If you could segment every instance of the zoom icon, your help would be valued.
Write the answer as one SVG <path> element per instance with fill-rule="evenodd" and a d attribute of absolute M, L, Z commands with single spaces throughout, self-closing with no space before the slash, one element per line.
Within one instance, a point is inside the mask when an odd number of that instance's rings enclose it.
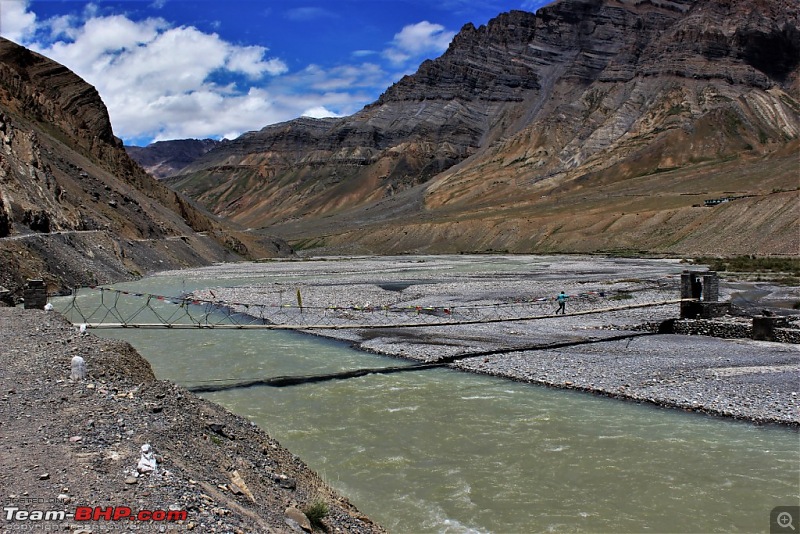
<path fill-rule="evenodd" d="M 770 534 L 785 534 L 789 533 L 798 534 L 798 521 L 800 518 L 800 506 L 779 506 L 772 509 L 770 515 Z"/>

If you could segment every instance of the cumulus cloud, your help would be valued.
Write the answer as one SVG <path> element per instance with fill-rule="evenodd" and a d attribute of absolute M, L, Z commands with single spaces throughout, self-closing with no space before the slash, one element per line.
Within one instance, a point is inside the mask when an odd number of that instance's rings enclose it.
<path fill-rule="evenodd" d="M 400 64 L 427 54 L 434 53 L 439 54 L 445 51 L 455 35 L 455 32 L 447 31 L 443 26 L 425 21 L 405 26 L 400 32 L 396 34 L 390 46 L 384 51 L 383 55 L 394 64 Z"/>
<path fill-rule="evenodd" d="M 220 69 L 254 78 L 286 72 L 287 66 L 277 58 L 263 59 L 267 49 L 255 46 L 241 47 L 225 42 L 217 35 L 202 32 L 193 27 L 171 27 L 162 19 L 150 19 L 140 22 L 134 22 L 122 16 L 92 18 L 75 32 L 72 40 L 55 42 L 49 45 L 33 43 L 40 52 L 67 65 L 77 73 L 100 87 L 118 91 L 132 90 L 150 92 L 188 92 L 208 86 L 211 74 Z"/>
<path fill-rule="evenodd" d="M 224 95 L 218 92 L 198 90 L 188 94 L 174 95 L 164 95 L 154 100 L 142 100 L 138 103 L 142 106 L 141 111 L 149 115 L 168 117 L 169 119 L 158 124 L 158 130 L 153 133 L 154 141 L 185 138 L 218 137 L 234 138 L 248 130 L 257 129 L 267 124 L 296 117 L 297 113 L 288 112 L 273 105 L 274 97 L 266 90 L 252 87 L 247 93 L 236 95 Z M 126 123 L 136 124 L 137 118 L 136 108 L 128 107 L 125 112 L 131 115 L 122 117 Z"/>
<path fill-rule="evenodd" d="M 265 61 L 262 59 L 267 51 L 266 48 L 259 46 L 247 46 L 245 47 L 239 47 L 231 50 L 226 62 L 226 67 L 230 70 L 236 72 L 240 72 L 252 78 L 258 78 L 266 73 L 272 75 L 278 75 L 284 73 L 289 69 L 281 59 L 273 58 Z"/>
<path fill-rule="evenodd" d="M 288 76 L 275 83 L 285 85 L 290 85 L 299 90 L 303 86 L 320 92 L 343 91 L 350 91 L 361 88 L 385 87 L 391 83 L 389 75 L 378 64 L 365 62 L 357 65 L 340 65 L 326 69 L 314 64 L 310 65 L 298 73 Z"/>
<path fill-rule="evenodd" d="M 326 69 L 317 65 L 311 65 L 300 71 L 289 74 L 273 81 L 271 88 L 274 93 L 276 107 L 283 109 L 298 109 L 296 116 L 303 114 L 316 117 L 327 116 L 345 116 L 356 112 L 392 83 L 391 75 L 375 64 L 365 63 L 358 65 L 341 65 Z M 323 115 L 313 113 L 308 110 L 317 110 L 321 112 L 322 108 L 330 112 Z"/>
<path fill-rule="evenodd" d="M 454 35 L 442 26 L 425 21 L 402 28 L 384 51 L 357 50 L 351 54 L 354 63 L 329 66 L 309 65 L 291 72 L 283 58 L 272 56 L 264 46 L 235 44 L 214 33 L 191 26 L 179 26 L 157 16 L 136 20 L 125 14 L 110 15 L 90 2 L 80 13 L 39 20 L 27 0 L 0 0 L 0 33 L 65 65 L 96 87 L 109 111 L 115 134 L 129 142 L 138 144 L 176 138 L 231 137 L 303 115 L 314 117 L 342 116 L 354 113 L 372 100 L 423 56 L 442 53 Z M 324 9 L 292 9 L 286 14 L 298 21 L 338 16 Z M 164 0 L 153 0 L 150 6 L 164 6 Z"/>
<path fill-rule="evenodd" d="M 28 10 L 28 0 L 6 0 L 0 2 L 0 34 L 4 37 L 18 43 L 22 43 L 33 35 L 36 29 L 36 15 Z"/>
<path fill-rule="evenodd" d="M 242 46 L 227 42 L 214 33 L 207 33 L 190 26 L 174 26 L 159 17 L 135 21 L 123 15 L 100 16 L 90 6 L 81 17 L 67 16 L 41 21 L 27 11 L 27 2 L 1 1 L 0 7 L 4 22 L 3 35 L 9 37 L 17 36 L 19 42 L 67 66 L 97 88 L 108 108 L 116 134 L 125 139 L 167 139 L 183 137 L 219 137 L 222 132 L 232 135 L 270 123 L 295 117 L 310 106 L 306 100 L 281 111 L 274 106 L 275 97 L 262 87 L 269 84 L 264 80 L 288 72 L 288 66 L 279 58 L 267 56 L 268 49 L 260 46 Z M 260 88 L 248 82 L 260 82 Z"/>
<path fill-rule="evenodd" d="M 314 118 L 338 117 L 342 115 L 340 115 L 331 111 L 327 109 L 323 106 L 315 106 L 315 107 L 308 109 L 302 113 L 302 117 L 303 116 Z"/>

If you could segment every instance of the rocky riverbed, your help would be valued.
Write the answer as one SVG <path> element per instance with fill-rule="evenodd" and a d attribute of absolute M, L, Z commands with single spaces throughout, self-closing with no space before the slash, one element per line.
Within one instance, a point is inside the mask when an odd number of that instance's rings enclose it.
<path fill-rule="evenodd" d="M 556 258 L 513 265 L 477 266 L 497 260 L 429 258 L 367 258 L 332 261 L 223 265 L 196 271 L 201 277 L 264 277 L 270 283 L 196 291 L 196 297 L 234 304 L 236 310 L 254 312 L 258 305 L 267 305 L 284 316 L 269 316 L 274 321 L 298 322 L 300 315 L 288 316 L 297 305 L 296 293 L 301 294 L 305 324 L 312 324 L 315 310 L 333 325 L 367 323 L 364 328 L 306 330 L 310 333 L 346 340 L 361 350 L 426 362 L 452 358 L 451 366 L 467 371 L 757 422 L 800 426 L 800 345 L 739 338 L 727 339 L 701 335 L 658 334 L 652 326 L 679 315 L 679 304 L 646 305 L 678 298 L 681 266 L 677 261 L 629 260 L 594 258 Z M 785 305 L 800 296 L 800 288 L 772 287 L 762 283 L 763 300 L 759 304 L 789 316 L 789 324 L 797 330 L 798 318 Z M 397 323 L 453 321 L 460 316 L 465 319 L 484 318 L 497 322 L 398 327 Z M 556 316 L 554 295 L 563 288 L 570 296 L 566 315 Z M 722 283 L 721 301 L 742 290 L 740 284 Z M 717 321 L 730 323 L 732 329 L 746 318 L 725 316 Z M 516 314 L 534 319 L 521 321 L 496 320 Z M 593 309 L 608 309 L 602 313 L 584 313 Z M 275 313 L 264 307 L 259 313 Z M 406 309 L 405 315 L 392 312 Z M 378 327 L 394 322 L 394 327 Z"/>
<path fill-rule="evenodd" d="M 54 312 L 0 307 L 0 341 L 3 363 L 0 375 L 0 489 L 4 509 L 3 532 L 36 528 L 88 533 L 114 531 L 279 532 L 311 532 L 309 517 L 314 509 L 328 508 L 320 524 L 330 532 L 384 532 L 333 490 L 293 454 L 248 421 L 169 382 L 156 380 L 148 363 L 127 343 L 103 340 L 80 332 Z M 148 512 L 172 514 L 173 521 L 78 521 L 82 507 Z M 71 380 L 71 362 L 76 355 L 84 359 L 87 371 L 86 379 Z M 157 470 L 150 472 L 140 462 L 143 444 L 151 447 Z M 51 515 L 52 521 L 29 521 L 35 511 L 62 512 L 76 517 Z"/>

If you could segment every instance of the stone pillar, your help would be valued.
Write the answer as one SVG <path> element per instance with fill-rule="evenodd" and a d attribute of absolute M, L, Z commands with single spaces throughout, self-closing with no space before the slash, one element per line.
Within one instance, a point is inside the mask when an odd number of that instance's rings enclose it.
<path fill-rule="evenodd" d="M 47 302 L 47 289 L 43 280 L 28 280 L 23 292 L 25 309 L 41 309 L 43 310 Z"/>
<path fill-rule="evenodd" d="M 692 297 L 692 277 L 690 271 L 683 271 L 681 275 L 680 296 L 681 299 L 687 299 Z M 693 317 L 696 315 L 693 304 L 692 302 L 680 302 L 680 318 L 684 319 Z"/>
<path fill-rule="evenodd" d="M 681 275 L 681 289 L 680 298 L 692 298 L 692 274 L 688 271 L 684 270 Z"/>
<path fill-rule="evenodd" d="M 715 271 L 710 271 L 702 276 L 703 284 L 702 300 L 705 302 L 718 302 L 719 298 L 719 280 L 718 275 Z"/>
<path fill-rule="evenodd" d="M 689 299 L 696 298 L 694 294 L 694 285 L 698 278 L 698 273 L 686 270 L 681 273 L 681 299 Z M 684 319 L 689 318 L 696 318 L 701 314 L 702 310 L 699 302 L 685 301 L 680 304 L 680 318 Z"/>

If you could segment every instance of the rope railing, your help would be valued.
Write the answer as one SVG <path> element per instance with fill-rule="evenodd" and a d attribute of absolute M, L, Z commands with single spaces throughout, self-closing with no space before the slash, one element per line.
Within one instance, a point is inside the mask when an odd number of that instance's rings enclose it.
<path fill-rule="evenodd" d="M 425 297 L 410 301 L 383 302 L 379 304 L 318 305 L 321 295 L 314 295 L 312 288 L 305 288 L 306 296 L 298 289 L 289 303 L 286 291 L 277 291 L 272 294 L 257 293 L 248 297 L 251 301 L 219 299 L 213 290 L 204 290 L 188 296 L 176 297 L 121 290 L 110 287 L 77 288 L 59 311 L 74 324 L 83 324 L 90 328 L 182 328 L 287 329 L 300 330 L 323 329 L 364 329 L 462 325 L 534 320 L 554 317 L 558 305 L 551 296 L 528 296 L 491 302 L 488 296 L 477 296 L 474 302 L 434 302 L 428 299 L 442 297 Z M 595 314 L 677 304 L 685 299 L 665 298 L 674 294 L 674 288 L 654 287 L 612 292 L 596 290 L 569 295 L 566 316 Z M 257 300 L 272 300 L 271 305 Z"/>

